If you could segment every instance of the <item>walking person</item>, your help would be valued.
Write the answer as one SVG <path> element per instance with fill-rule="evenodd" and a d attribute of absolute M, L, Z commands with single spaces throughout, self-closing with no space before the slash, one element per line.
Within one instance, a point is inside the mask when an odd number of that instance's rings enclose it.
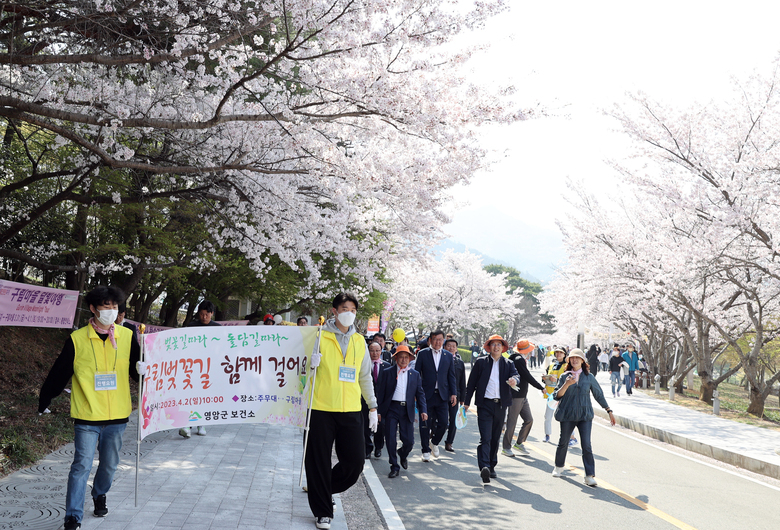
<path fill-rule="evenodd" d="M 447 436 L 445 440 L 445 450 L 454 453 L 453 443 L 457 430 L 456 421 L 456 417 L 459 405 L 463 405 L 465 398 L 466 391 L 465 364 L 458 353 L 458 342 L 454 339 L 450 338 L 445 341 L 444 348 L 452 354 L 454 359 L 454 366 L 457 394 L 457 404 L 449 406 L 449 418 Z"/>
<path fill-rule="evenodd" d="M 589 349 L 587 353 L 587 361 L 590 367 L 592 367 L 591 372 L 595 377 L 598 372 L 598 361 L 599 349 L 596 344 L 592 344 Z"/>
<path fill-rule="evenodd" d="M 317 368 L 313 395 L 305 462 L 309 506 L 316 520 L 315 524 L 317 529 L 329 529 L 333 515 L 332 494 L 345 491 L 355 484 L 363 470 L 365 459 L 365 442 L 361 409 L 361 396 L 369 406 L 369 427 L 375 432 L 378 421 L 377 408 L 371 373 L 371 363 L 365 340 L 361 334 L 356 332 L 354 322 L 358 306 L 357 298 L 352 293 L 340 293 L 333 299 L 331 312 L 334 316 L 326 322 L 321 332 L 319 352 L 312 353 L 311 368 Z M 332 460 L 334 445 L 338 461 L 334 467 Z"/>
<path fill-rule="evenodd" d="M 569 443 L 569 439 L 575 428 L 579 431 L 582 448 L 582 456 L 585 473 L 585 485 L 592 487 L 598 486 L 595 477 L 595 463 L 591 443 L 592 422 L 594 414 L 591 402 L 591 395 L 609 415 L 610 422 L 614 427 L 615 419 L 612 412 L 594 375 L 589 372 L 588 363 L 581 349 L 573 349 L 569 354 L 567 359 L 570 369 L 562 375 L 552 396 L 559 403 L 555 415 L 556 420 L 560 422 L 561 431 L 555 457 L 555 466 L 552 474 L 555 478 L 562 476 Z"/>
<path fill-rule="evenodd" d="M 508 410 L 505 431 L 502 442 L 503 448 L 502 452 L 505 456 L 514 457 L 513 448 L 521 455 L 526 456 L 530 454 L 524 445 L 533 424 L 533 418 L 527 396 L 529 383 L 544 394 L 544 386 L 534 379 L 527 367 L 526 358 L 535 356 L 534 350 L 535 346 L 527 340 L 520 340 L 516 344 L 509 358 L 513 363 L 518 373 L 520 380 L 519 384 L 512 389 L 512 402 Z M 522 418 L 523 422 L 513 447 L 512 442 L 518 416 Z"/>
<path fill-rule="evenodd" d="M 628 396 L 632 396 L 635 382 L 635 374 L 639 367 L 639 357 L 637 352 L 636 352 L 633 344 L 629 343 L 625 352 L 623 352 L 622 357 L 626 363 L 625 372 L 626 370 L 625 381 L 626 393 Z"/>
<path fill-rule="evenodd" d="M 615 344 L 612 353 L 612 355 L 609 360 L 610 380 L 613 397 L 620 397 L 620 391 L 622 387 L 623 377 L 621 373 L 625 364 L 626 364 L 619 349 L 618 344 Z M 617 386 L 617 394 L 615 388 L 616 384 Z"/>
<path fill-rule="evenodd" d="M 186 327 L 220 326 L 222 325 L 213 320 L 213 316 L 216 308 L 212 301 L 204 300 L 198 305 L 196 317 Z M 185 438 L 190 438 L 192 433 L 191 431 L 191 427 L 184 427 L 179 430 L 179 435 Z M 196 434 L 200 436 L 204 436 L 207 434 L 205 426 L 198 426 L 196 429 Z"/>
<path fill-rule="evenodd" d="M 502 355 L 508 350 L 508 343 L 499 335 L 491 335 L 484 346 L 490 355 L 478 359 L 474 364 L 468 380 L 464 408 L 468 410 L 472 398 L 476 393 L 475 402 L 477 408 L 478 426 L 480 434 L 480 442 L 477 449 L 477 461 L 483 483 L 489 483 L 491 478 L 498 477 L 495 470 L 498 460 L 498 448 L 507 408 L 512 404 L 511 388 L 515 387 L 520 381 L 514 364 Z"/>
<path fill-rule="evenodd" d="M 610 356 L 608 352 L 605 347 L 598 356 L 598 360 L 600 364 L 601 371 L 607 371 L 609 367 L 608 365 Z"/>
<path fill-rule="evenodd" d="M 375 432 L 372 432 L 369 426 L 369 408 L 365 400 L 361 397 L 366 453 L 366 459 L 370 459 L 372 452 L 376 458 L 381 458 L 381 450 L 384 445 L 383 421 L 379 420 Z M 382 350 L 381 345 L 377 342 L 372 342 L 368 346 L 371 363 L 371 369 L 372 381 L 375 394 L 378 388 L 378 378 L 382 370 L 391 365 L 381 359 Z"/>
<path fill-rule="evenodd" d="M 457 405 L 456 384 L 454 369 L 454 359 L 451 353 L 443 349 L 445 335 L 442 330 L 436 330 L 429 335 L 429 346 L 419 351 L 415 360 L 413 367 L 421 376 L 427 407 L 430 425 L 421 418 L 420 425 L 420 438 L 422 453 L 422 460 L 426 462 L 431 461 L 431 454 L 438 458 L 440 454 L 439 444 L 444 437 L 448 424 L 450 406 Z"/>
<path fill-rule="evenodd" d="M 386 366 L 380 374 L 378 386 L 378 412 L 380 420 L 385 423 L 385 440 L 390 466 L 389 478 L 396 478 L 399 474 L 401 466 L 405 471 L 408 467 L 408 456 L 414 445 L 414 430 L 415 406 L 420 412 L 420 417 L 424 422 L 427 418 L 427 408 L 421 379 L 419 373 L 409 367 L 410 361 L 415 357 L 406 345 L 399 345 L 393 355 L 395 364 Z M 397 440 L 396 435 L 399 431 L 402 444 L 401 450 L 397 452 Z"/>
<path fill-rule="evenodd" d="M 49 373 L 40 391 L 38 409 L 39 415 L 47 412 L 52 399 L 61 393 L 71 380 L 70 413 L 74 421 L 74 457 L 67 480 L 64 530 L 75 530 L 81 527 L 86 490 L 96 447 L 99 453 L 97 470 L 93 480 L 91 494 L 94 505 L 94 517 L 105 517 L 108 513 L 106 496 L 110 488 L 119 462 L 123 436 L 132 408 L 129 380 L 138 380 L 137 364 L 140 358 L 140 347 L 131 330 L 115 323 L 119 307 L 124 301 L 124 294 L 116 287 L 97 286 L 83 298 L 93 315 L 88 324 L 70 335 Z"/>
<path fill-rule="evenodd" d="M 553 357 L 548 366 L 545 375 L 542 376 L 542 381 L 545 383 L 544 394 L 546 401 L 544 427 L 545 436 L 544 441 L 546 443 L 550 442 L 552 433 L 552 422 L 557 402 L 552 399 L 552 395 L 557 384 L 559 377 L 567 368 L 565 360 L 565 351 L 561 348 L 555 348 L 553 351 Z"/>

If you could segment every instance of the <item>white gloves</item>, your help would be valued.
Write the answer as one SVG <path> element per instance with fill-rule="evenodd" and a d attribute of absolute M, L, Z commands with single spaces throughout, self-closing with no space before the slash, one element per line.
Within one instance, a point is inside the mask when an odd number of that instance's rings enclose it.
<path fill-rule="evenodd" d="M 374 411 L 369 411 L 369 428 L 374 434 L 377 430 L 378 424 L 378 415 L 376 410 L 372 410 Z"/>
<path fill-rule="evenodd" d="M 136 365 L 136 369 L 139 374 L 144 375 L 146 374 L 146 369 L 148 365 L 147 363 L 142 361 L 138 361 Z"/>
<path fill-rule="evenodd" d="M 320 353 L 313 353 L 311 357 L 311 367 L 314 368 L 318 367 L 320 364 L 322 356 Z"/>

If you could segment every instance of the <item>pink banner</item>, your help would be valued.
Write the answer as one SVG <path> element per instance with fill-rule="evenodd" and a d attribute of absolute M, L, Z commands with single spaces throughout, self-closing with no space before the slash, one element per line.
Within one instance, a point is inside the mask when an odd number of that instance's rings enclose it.
<path fill-rule="evenodd" d="M 36 327 L 73 328 L 75 312 L 77 308 L 79 293 L 74 291 L 43 287 L 27 284 L 0 280 L 0 325 Z"/>

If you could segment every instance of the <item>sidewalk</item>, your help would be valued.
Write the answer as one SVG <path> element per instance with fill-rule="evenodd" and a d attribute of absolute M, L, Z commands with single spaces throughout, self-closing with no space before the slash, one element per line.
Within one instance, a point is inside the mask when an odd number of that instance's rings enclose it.
<path fill-rule="evenodd" d="M 175 430 L 153 434 L 142 441 L 137 509 L 135 505 L 136 415 L 125 432 L 121 462 L 112 487 L 107 496 L 109 515 L 104 518 L 93 517 L 91 496 L 88 488 L 82 524 L 84 530 L 161 529 L 246 529 L 313 530 L 314 524 L 306 494 L 298 485 L 302 453 L 301 429 L 266 424 L 210 426 L 207 435 L 183 439 Z M 32 528 L 50 530 L 62 528 L 64 518 L 66 481 L 73 454 L 73 445 L 69 444 L 50 455 L 36 466 L 16 472 L 0 481 L 0 529 Z M 336 512 L 331 529 L 347 530 L 340 499 L 336 494 Z M 97 466 L 96 459 L 89 482 L 90 486 Z"/>
<path fill-rule="evenodd" d="M 643 392 L 655 392 L 650 387 L 645 391 L 635 391 L 631 397 L 626 396 L 624 387 L 619 398 L 612 398 L 608 372 L 599 372 L 597 378 L 614 413 L 617 423 L 636 432 L 750 471 L 780 479 L 780 433 L 693 410 L 645 395 Z M 595 404 L 596 414 L 606 419 L 608 415 Z"/>
<path fill-rule="evenodd" d="M 298 486 L 302 452 L 300 429 L 266 424 L 214 426 L 209 428 L 207 436 L 184 439 L 174 431 L 157 433 L 146 438 L 141 444 L 138 508 L 134 504 L 136 443 L 136 426 L 134 418 L 126 430 L 121 463 L 108 496 L 109 515 L 105 518 L 92 517 L 92 502 L 88 491 L 82 528 L 86 530 L 162 529 L 173 530 L 235 529 L 313 530 L 314 524 L 305 493 Z M 635 392 L 633 397 L 612 398 L 607 374 L 599 373 L 598 379 L 620 424 L 646 435 L 737 466 L 780 479 L 780 433 L 766 430 L 673 405 Z M 74 448 L 70 443 L 33 466 L 0 480 L 0 530 L 29 528 L 52 530 L 63 528 L 66 480 Z M 372 467 L 367 465 L 364 472 L 371 499 L 365 499 L 369 506 L 378 506 L 390 527 L 404 528 Z M 336 495 L 336 510 L 331 529 L 347 530 L 347 522 L 340 496 Z M 365 513 L 362 506 L 348 513 Z M 540 370 L 531 370 L 537 378 Z"/>

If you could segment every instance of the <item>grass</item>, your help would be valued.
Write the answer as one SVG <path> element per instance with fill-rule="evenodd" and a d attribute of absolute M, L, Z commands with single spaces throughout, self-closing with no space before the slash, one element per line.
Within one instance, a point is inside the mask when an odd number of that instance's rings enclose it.
<path fill-rule="evenodd" d="M 767 400 L 763 418 L 758 418 L 746 412 L 749 402 L 747 390 L 735 384 L 724 382 L 718 386 L 720 402 L 720 416 L 726 419 L 773 430 L 780 431 L 780 409 L 777 396 L 770 396 Z M 706 413 L 712 413 L 713 406 L 699 400 L 700 379 L 695 376 L 693 387 L 685 389 L 683 393 L 675 393 L 674 404 Z M 644 393 L 649 396 L 658 399 L 669 401 L 669 391 L 662 389 L 660 395 L 656 395 L 650 386 Z"/>

